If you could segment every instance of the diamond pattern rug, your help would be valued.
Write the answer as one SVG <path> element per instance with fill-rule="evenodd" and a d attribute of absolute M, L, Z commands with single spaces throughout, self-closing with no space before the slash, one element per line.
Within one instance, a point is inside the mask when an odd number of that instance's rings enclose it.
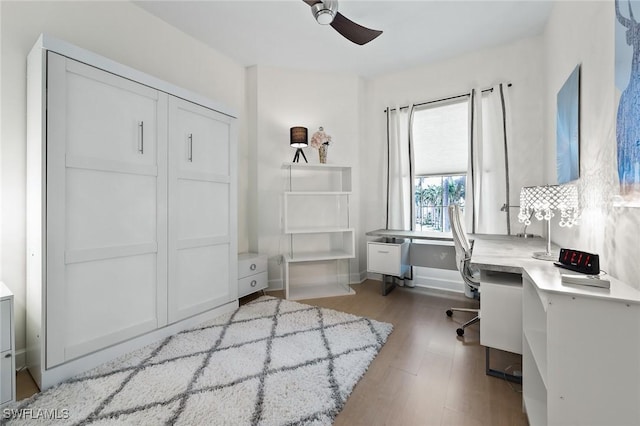
<path fill-rule="evenodd" d="M 16 404 L 11 408 L 22 415 L 22 419 L 15 417 L 8 423 L 95 425 L 122 424 L 149 425 L 169 424 L 184 425 L 330 425 L 344 405 L 348 396 L 392 331 L 392 325 L 357 316 L 271 297 L 263 296 L 231 313 L 138 350 Z"/>

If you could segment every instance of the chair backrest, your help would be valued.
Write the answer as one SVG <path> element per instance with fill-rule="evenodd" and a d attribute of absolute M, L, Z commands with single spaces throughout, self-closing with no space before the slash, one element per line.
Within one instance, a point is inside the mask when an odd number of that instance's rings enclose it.
<path fill-rule="evenodd" d="M 477 287 L 478 282 L 474 277 L 469 265 L 472 250 L 471 245 L 465 230 L 466 228 L 461 217 L 460 207 L 457 205 L 449 205 L 449 215 L 450 223 L 456 254 L 457 267 L 465 283 L 475 288 Z"/>

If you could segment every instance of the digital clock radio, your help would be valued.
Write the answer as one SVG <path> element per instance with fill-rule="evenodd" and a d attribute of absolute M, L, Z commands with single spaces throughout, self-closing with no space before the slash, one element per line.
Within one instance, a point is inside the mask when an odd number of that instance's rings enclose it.
<path fill-rule="evenodd" d="M 599 258 L 598 254 L 594 254 L 572 249 L 561 248 L 558 261 L 553 263 L 557 266 L 577 272 L 593 275 L 597 275 L 600 273 Z"/>

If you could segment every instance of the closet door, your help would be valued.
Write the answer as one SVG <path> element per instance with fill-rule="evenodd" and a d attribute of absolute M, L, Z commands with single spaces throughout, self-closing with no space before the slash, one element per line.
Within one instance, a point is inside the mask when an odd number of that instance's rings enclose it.
<path fill-rule="evenodd" d="M 46 364 L 48 368 L 166 324 L 166 134 L 167 94 L 50 52 L 48 56 L 47 127 L 47 207 Z"/>
<path fill-rule="evenodd" d="M 168 241 L 169 253 L 168 312 L 169 322 L 174 322 L 237 299 L 237 236 L 235 231 L 237 222 L 236 203 L 236 152 L 233 119 L 225 115 L 175 97 L 169 98 L 169 228 Z"/>

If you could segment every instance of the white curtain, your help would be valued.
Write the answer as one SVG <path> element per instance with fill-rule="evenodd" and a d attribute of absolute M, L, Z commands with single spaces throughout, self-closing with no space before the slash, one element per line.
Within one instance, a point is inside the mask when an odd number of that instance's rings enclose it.
<path fill-rule="evenodd" d="M 388 141 L 386 200 L 387 204 L 386 229 L 403 230 L 413 230 L 413 199 L 414 183 L 412 165 L 413 150 L 411 140 L 411 121 L 413 114 L 413 104 L 408 107 L 402 109 L 398 106 L 393 109 L 387 108 L 387 143 Z M 393 277 L 396 284 L 400 286 L 414 287 L 412 269 L 411 276 L 403 279 Z"/>
<path fill-rule="evenodd" d="M 471 98 L 472 118 L 471 133 L 471 148 L 472 154 L 470 164 L 472 179 L 472 190 L 468 190 L 472 199 L 468 200 L 473 207 L 470 230 L 474 233 L 493 234 L 510 234 L 510 228 L 508 162 L 508 149 L 510 138 L 510 106 L 508 94 L 505 84 L 500 84 L 483 93 L 479 90 L 473 90 Z"/>
<path fill-rule="evenodd" d="M 413 104 L 408 108 L 387 109 L 387 134 L 388 142 L 386 199 L 387 203 L 386 228 L 398 230 L 411 230 L 413 205 L 412 198 L 413 185 L 412 172 L 412 147 L 410 141 L 410 121 L 413 109 Z"/>

